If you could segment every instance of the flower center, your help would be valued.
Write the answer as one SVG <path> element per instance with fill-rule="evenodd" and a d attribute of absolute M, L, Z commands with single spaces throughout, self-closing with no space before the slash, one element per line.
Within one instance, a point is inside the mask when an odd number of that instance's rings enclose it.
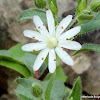
<path fill-rule="evenodd" d="M 55 48 L 57 46 L 58 42 L 56 37 L 54 36 L 52 36 L 48 38 L 47 42 L 47 46 L 51 49 L 51 48 Z"/>

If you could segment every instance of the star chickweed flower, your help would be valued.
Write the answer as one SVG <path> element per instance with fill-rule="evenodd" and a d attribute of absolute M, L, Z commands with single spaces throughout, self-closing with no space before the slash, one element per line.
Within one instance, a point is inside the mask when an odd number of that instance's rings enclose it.
<path fill-rule="evenodd" d="M 49 55 L 48 58 L 48 68 L 50 73 L 54 73 L 54 72 L 56 69 L 56 53 L 62 61 L 67 64 L 71 66 L 73 66 L 74 63 L 72 59 L 67 52 L 64 51 L 63 48 L 74 50 L 78 50 L 82 48 L 81 44 L 75 41 L 67 40 L 73 37 L 78 33 L 80 32 L 81 27 L 79 26 L 73 28 L 65 32 L 64 31 L 70 23 L 72 20 L 72 15 L 68 15 L 67 17 L 63 19 L 57 27 L 55 27 L 55 23 L 52 12 L 50 11 L 52 10 L 47 10 L 46 13 L 47 20 L 48 26 L 48 31 L 45 26 L 45 25 L 42 21 L 39 16 L 35 16 L 33 17 L 33 21 L 36 27 L 36 29 L 40 32 L 35 31 L 27 30 L 24 31 L 24 36 L 31 38 L 32 38 L 39 41 L 40 42 L 34 43 L 30 43 L 23 46 L 22 45 L 22 50 L 25 51 L 30 52 L 34 51 L 33 52 L 41 50 L 41 51 L 38 55 L 35 61 L 33 66 L 33 70 L 36 71 L 40 68 L 47 56 L 48 55 Z"/>

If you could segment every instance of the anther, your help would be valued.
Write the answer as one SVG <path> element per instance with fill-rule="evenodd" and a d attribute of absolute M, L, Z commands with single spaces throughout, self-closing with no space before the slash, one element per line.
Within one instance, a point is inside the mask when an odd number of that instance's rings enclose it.
<path fill-rule="evenodd" d="M 56 61 L 56 59 L 53 60 Z"/>
<path fill-rule="evenodd" d="M 68 38 L 65 39 L 68 40 Z"/>
<path fill-rule="evenodd" d="M 45 26 L 45 24 L 42 25 Z"/>
<path fill-rule="evenodd" d="M 44 60 L 44 58 L 41 59 Z"/>
<path fill-rule="evenodd" d="M 40 28 L 40 27 L 41 26 L 37 27 Z"/>
<path fill-rule="evenodd" d="M 35 50 L 32 51 L 35 52 Z"/>
<path fill-rule="evenodd" d="M 36 37 L 31 37 L 34 38 Z"/>
<path fill-rule="evenodd" d="M 61 49 L 66 50 L 64 48 Z"/>
<path fill-rule="evenodd" d="M 62 29 L 64 28 L 62 27 L 61 27 Z"/>

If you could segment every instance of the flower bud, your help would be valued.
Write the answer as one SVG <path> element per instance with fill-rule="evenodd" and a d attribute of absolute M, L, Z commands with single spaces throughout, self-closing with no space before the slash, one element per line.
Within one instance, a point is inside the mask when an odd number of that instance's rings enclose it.
<path fill-rule="evenodd" d="M 49 6 L 51 10 L 55 17 L 56 16 L 58 12 L 57 3 L 56 5 L 56 0 L 49 0 Z"/>
<path fill-rule="evenodd" d="M 46 0 L 34 0 L 35 6 L 39 8 L 45 8 L 46 6 Z"/>
<path fill-rule="evenodd" d="M 94 16 L 92 15 L 86 14 L 82 14 L 78 16 L 77 19 L 79 21 L 87 20 L 91 20 Z"/>
<path fill-rule="evenodd" d="M 41 96 L 43 92 L 42 88 L 38 85 L 34 83 L 32 85 L 32 94 L 36 97 L 40 97 Z"/>
<path fill-rule="evenodd" d="M 83 14 L 91 14 L 91 10 L 89 9 L 85 9 L 87 10 L 84 10 L 80 13 Z"/>
<path fill-rule="evenodd" d="M 100 11 L 100 0 L 94 0 L 90 3 L 90 7 L 92 11 L 96 12 Z"/>
<path fill-rule="evenodd" d="M 73 100 L 73 97 L 71 97 L 70 100 Z"/>
<path fill-rule="evenodd" d="M 81 11 L 85 10 L 87 7 L 87 0 L 78 0 L 78 4 L 76 12 L 77 15 L 80 15 Z"/>

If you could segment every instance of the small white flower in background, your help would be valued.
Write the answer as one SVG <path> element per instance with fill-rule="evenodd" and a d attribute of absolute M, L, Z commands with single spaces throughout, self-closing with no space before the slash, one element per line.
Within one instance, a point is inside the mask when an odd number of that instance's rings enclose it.
<path fill-rule="evenodd" d="M 68 15 L 67 17 L 63 19 L 57 27 L 56 29 L 55 24 L 55 23 L 52 12 L 50 11 L 52 10 L 47 10 L 46 14 L 48 26 L 48 31 L 39 16 L 35 16 L 33 17 L 34 25 L 35 23 L 37 30 L 40 32 L 29 30 L 25 30 L 24 32 L 24 36 L 38 40 L 40 42 L 34 43 L 30 43 L 23 46 L 22 45 L 22 50 L 25 51 L 30 52 L 34 52 L 40 50 L 42 51 L 38 54 L 38 55 L 35 61 L 33 66 L 33 70 L 36 71 L 40 68 L 47 56 L 48 55 L 49 55 L 48 58 L 48 64 L 49 72 L 53 74 L 56 69 L 56 52 L 57 54 L 63 62 L 71 66 L 73 66 L 73 63 L 74 65 L 72 58 L 62 49 L 65 48 L 73 50 L 78 50 L 82 48 L 80 47 L 82 47 L 80 43 L 73 41 L 67 39 L 69 39 L 73 37 L 78 33 L 79 33 L 81 28 L 82 27 L 78 26 L 69 30 L 65 32 L 64 31 L 70 23 L 72 20 L 72 15 Z"/>

